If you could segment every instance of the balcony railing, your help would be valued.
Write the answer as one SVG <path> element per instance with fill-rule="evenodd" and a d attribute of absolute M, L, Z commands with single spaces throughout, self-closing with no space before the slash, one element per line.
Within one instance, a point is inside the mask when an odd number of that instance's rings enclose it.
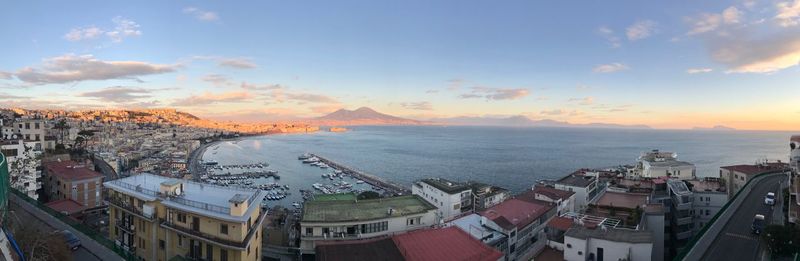
<path fill-rule="evenodd" d="M 202 209 L 223 214 L 230 214 L 230 207 L 211 204 L 187 199 L 180 196 L 167 196 L 157 191 L 144 188 L 140 186 L 122 182 L 117 180 L 109 181 L 118 186 L 141 193 L 151 196 L 169 200 L 173 202 L 191 207 Z M 252 204 L 259 195 L 258 191 L 245 190 L 239 189 L 240 191 L 251 193 L 251 196 L 247 199 L 248 205 Z M 232 189 L 236 190 L 237 188 L 226 187 L 226 189 Z M 216 186 L 209 184 L 204 184 L 204 186 Z"/>
<path fill-rule="evenodd" d="M 692 223 L 693 219 L 691 216 L 690 217 L 678 218 L 677 221 L 677 225 L 684 225 Z"/>
<path fill-rule="evenodd" d="M 153 221 L 153 217 L 152 214 L 146 214 L 142 211 L 128 202 L 127 202 L 115 197 L 106 197 L 105 200 L 110 204 L 122 210 L 136 215 L 140 217 L 149 221 Z"/>
<path fill-rule="evenodd" d="M 240 250 L 244 250 L 256 232 L 261 230 L 262 224 L 266 216 L 266 212 L 262 211 L 259 216 L 259 217 L 250 229 L 248 233 L 242 241 L 236 241 L 218 237 L 192 229 L 193 228 L 181 226 L 171 221 L 159 218 L 160 225 L 163 227 L 191 237 L 227 247 L 230 248 L 234 248 Z"/>

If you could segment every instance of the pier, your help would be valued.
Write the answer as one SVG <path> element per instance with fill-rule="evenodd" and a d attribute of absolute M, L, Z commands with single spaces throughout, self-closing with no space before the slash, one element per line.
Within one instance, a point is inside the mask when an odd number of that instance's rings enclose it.
<path fill-rule="evenodd" d="M 316 154 L 308 153 L 312 156 L 318 158 L 322 162 L 326 164 L 332 168 L 339 170 L 343 173 L 364 181 L 364 182 L 373 186 L 378 187 L 384 190 L 392 195 L 408 195 L 412 192 L 407 188 L 403 186 L 396 184 L 390 182 L 376 176 L 369 174 L 356 170 L 344 165 L 334 162 Z"/>
<path fill-rule="evenodd" d="M 280 177 L 277 173 L 276 171 L 260 171 L 258 172 L 245 172 L 237 174 L 230 174 L 224 173 L 226 174 L 209 175 L 209 178 L 214 179 L 239 178 L 239 179 L 244 178 L 255 178 L 268 177 L 272 177 L 276 179 L 280 179 Z"/>

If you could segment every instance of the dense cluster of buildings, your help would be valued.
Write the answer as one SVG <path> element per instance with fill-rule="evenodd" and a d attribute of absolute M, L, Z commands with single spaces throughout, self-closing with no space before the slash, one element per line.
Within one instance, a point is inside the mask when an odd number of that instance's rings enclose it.
<path fill-rule="evenodd" d="M 489 252 L 483 252 L 489 259 L 474 258 L 474 260 L 627 260 L 669 260 L 682 250 L 693 236 L 699 233 L 736 193 L 747 180 L 759 174 L 787 170 L 788 164 L 779 162 L 721 167 L 719 177 L 697 178 L 694 164 L 679 160 L 674 153 L 654 150 L 641 154 L 636 164 L 612 169 L 580 169 L 561 178 L 537 182 L 528 190 L 514 195 L 504 189 L 474 182 L 460 182 L 439 178 L 429 178 L 416 181 L 411 186 L 412 195 L 359 201 L 353 196 L 340 196 L 306 202 L 300 223 L 301 256 L 315 255 L 318 260 L 342 260 L 348 255 L 350 260 L 370 260 L 369 247 L 391 249 L 400 248 L 396 238 L 407 234 L 434 235 L 457 227 L 459 243 L 441 242 L 429 243 L 443 249 L 457 249 L 465 245 L 478 243 L 499 253 L 503 258 L 497 258 Z M 399 255 L 414 255 L 414 249 Z"/>

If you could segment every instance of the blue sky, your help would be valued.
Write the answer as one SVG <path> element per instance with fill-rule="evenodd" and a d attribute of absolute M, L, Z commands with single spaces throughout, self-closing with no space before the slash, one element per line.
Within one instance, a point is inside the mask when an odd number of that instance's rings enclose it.
<path fill-rule="evenodd" d="M 41 1 L 7 4 L 0 12 L 0 58 L 0 105 L 75 109 L 94 108 L 174 107 L 206 117 L 250 121 L 313 117 L 341 108 L 369 107 L 396 115 L 424 119 L 459 116 L 496 116 L 524 115 L 534 119 L 552 119 L 579 122 L 641 123 L 664 128 L 722 125 L 751 129 L 800 129 L 800 68 L 800 0 L 782 1 L 680 1 L 658 2 L 626 1 L 561 1 L 550 3 L 527 1 L 315 1 L 293 2 L 143 1 L 139 2 L 81 1 Z"/>

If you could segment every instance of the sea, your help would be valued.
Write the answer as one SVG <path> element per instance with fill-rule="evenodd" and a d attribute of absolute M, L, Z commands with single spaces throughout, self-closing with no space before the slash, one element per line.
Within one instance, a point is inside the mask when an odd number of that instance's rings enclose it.
<path fill-rule="evenodd" d="M 344 132 L 321 132 L 305 134 L 283 134 L 248 137 L 240 140 L 221 142 L 216 149 L 207 149 L 202 159 L 218 161 L 220 165 L 232 164 L 269 163 L 269 168 L 277 171 L 282 178 L 274 182 L 290 186 L 291 195 L 279 203 L 285 205 L 301 201 L 300 189 L 311 190 L 311 184 L 328 182 L 320 175 L 332 171 L 300 163 L 297 157 L 304 153 L 313 153 L 349 167 L 400 184 L 410 186 L 413 181 L 424 178 L 439 177 L 457 181 L 477 181 L 506 188 L 516 193 L 529 189 L 537 181 L 562 177 L 582 168 L 606 168 L 635 163 L 640 153 L 656 149 L 678 153 L 678 159 L 696 164 L 698 177 L 719 177 L 719 166 L 738 164 L 752 164 L 760 160 L 788 160 L 789 147 L 788 142 L 792 132 L 758 131 L 664 130 L 642 129 L 540 128 L 443 126 L 355 126 Z"/>

